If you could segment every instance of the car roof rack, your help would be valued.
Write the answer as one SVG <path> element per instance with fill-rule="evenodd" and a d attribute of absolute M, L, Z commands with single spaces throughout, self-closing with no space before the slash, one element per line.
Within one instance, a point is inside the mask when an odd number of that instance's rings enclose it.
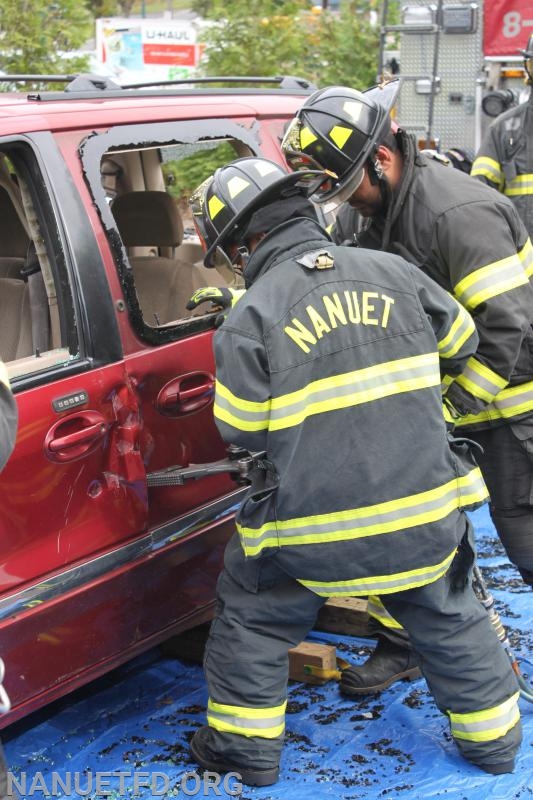
<path fill-rule="evenodd" d="M 280 91 L 293 94 L 308 93 L 317 89 L 315 85 L 306 79 L 295 76 L 228 76 L 198 77 L 137 83 L 121 86 L 109 77 L 88 73 L 65 75 L 50 75 L 24 74 L 0 75 L 0 83 L 66 83 L 64 91 L 41 91 L 27 94 L 28 100 L 39 101 L 53 101 L 71 99 L 102 99 L 103 94 L 109 98 L 125 98 L 135 92 L 135 96 L 160 96 L 180 94 L 194 94 L 198 92 L 198 84 L 205 85 L 229 84 L 242 86 L 264 84 L 276 84 Z M 232 93 L 235 89 L 226 87 L 217 90 L 221 93 Z M 248 93 L 267 92 L 271 89 L 250 89 Z"/>

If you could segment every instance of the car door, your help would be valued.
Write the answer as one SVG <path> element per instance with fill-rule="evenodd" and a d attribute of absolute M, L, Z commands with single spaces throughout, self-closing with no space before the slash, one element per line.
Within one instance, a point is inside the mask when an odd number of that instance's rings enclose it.
<path fill-rule="evenodd" d="M 97 558 L 147 529 L 148 519 L 146 475 L 138 447 L 133 446 L 140 426 L 138 402 L 125 366 L 118 328 L 98 246 L 73 183 L 50 133 L 0 139 L 2 177 L 29 242 L 21 273 L 0 277 L 1 316 L 0 353 L 6 364 L 19 409 L 19 425 L 15 450 L 0 478 L 0 608 L 1 652 L 7 667 L 6 683 L 14 706 L 24 706 L 48 687 L 60 685 L 62 677 L 77 674 L 89 644 L 76 651 L 76 636 L 82 637 L 78 619 L 63 612 L 63 600 L 80 594 L 101 575 L 105 563 Z M 101 655 L 97 646 L 87 666 Z M 89 263 L 93 265 L 90 276 L 83 269 Z"/>
<path fill-rule="evenodd" d="M 194 289 L 206 285 L 225 285 L 227 278 L 202 266 L 203 254 L 181 193 L 176 193 L 151 216 L 151 207 L 160 203 L 174 186 L 191 188 L 212 173 L 216 167 L 241 154 L 260 152 L 259 131 L 254 119 L 231 120 L 222 118 L 117 126 L 90 135 L 80 148 L 82 168 L 101 222 L 107 234 L 126 303 L 121 321 L 131 334 L 125 348 L 125 365 L 137 392 L 142 416 L 141 449 L 148 476 L 149 524 L 156 530 L 182 515 L 187 526 L 187 515 L 217 499 L 209 525 L 222 510 L 235 511 L 237 485 L 232 477 L 219 471 L 218 462 L 228 454 L 216 428 L 212 412 L 215 378 L 212 342 L 215 315 L 206 306 L 190 313 L 185 306 Z M 186 468 L 173 486 L 161 473 L 173 466 Z M 164 230 L 163 219 L 168 207 L 181 219 Z M 189 478 L 191 465 L 213 465 L 197 471 L 197 478 Z M 108 181 L 114 163 L 118 175 L 114 185 Z M 164 303 L 168 297 L 174 298 L 170 311 Z M 179 229 L 176 240 L 171 239 L 173 228 Z"/>

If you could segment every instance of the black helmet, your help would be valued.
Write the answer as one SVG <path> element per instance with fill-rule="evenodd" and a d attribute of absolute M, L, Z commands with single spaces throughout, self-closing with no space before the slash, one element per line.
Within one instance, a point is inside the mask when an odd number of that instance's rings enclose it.
<path fill-rule="evenodd" d="M 533 34 L 531 34 L 528 40 L 525 50 L 519 50 L 524 59 L 524 68 L 527 75 L 526 84 L 533 84 Z"/>
<path fill-rule="evenodd" d="M 267 159 L 256 157 L 245 157 L 234 161 L 218 169 L 194 191 L 189 200 L 195 225 L 206 251 L 204 263 L 207 267 L 214 267 L 217 248 L 224 249 L 225 245 L 239 241 L 251 216 L 257 209 L 283 197 L 298 194 L 308 196 L 324 178 L 324 172 L 308 170 L 303 173 L 288 173 L 278 164 Z"/>
<path fill-rule="evenodd" d="M 314 92 L 300 109 L 287 130 L 282 143 L 282 150 L 291 169 L 324 169 L 330 174 L 330 180 L 321 185 L 312 200 L 323 204 L 348 188 L 350 194 L 356 189 L 363 177 L 363 166 L 391 125 L 390 112 L 396 100 L 400 83 L 399 79 L 362 92 L 346 87 L 331 87 Z"/>

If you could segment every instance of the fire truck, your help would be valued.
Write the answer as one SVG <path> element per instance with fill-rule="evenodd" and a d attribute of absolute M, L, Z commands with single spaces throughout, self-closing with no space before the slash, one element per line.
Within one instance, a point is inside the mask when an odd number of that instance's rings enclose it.
<path fill-rule="evenodd" d="M 471 158 L 477 151 L 486 128 L 493 118 L 526 98 L 529 90 L 524 83 L 523 59 L 519 52 L 533 32 L 533 6 L 529 0 L 485 0 L 454 2 L 446 0 L 430 3 L 425 0 L 384 0 L 380 32 L 379 75 L 391 73 L 402 80 L 396 115 L 403 128 L 417 135 L 420 148 L 435 148 L 443 152 L 452 148 L 460 148 Z"/>

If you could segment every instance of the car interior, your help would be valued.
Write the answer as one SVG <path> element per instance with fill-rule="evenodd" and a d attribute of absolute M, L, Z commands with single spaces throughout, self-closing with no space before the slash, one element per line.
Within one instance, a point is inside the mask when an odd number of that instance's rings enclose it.
<path fill-rule="evenodd" d="M 186 310 L 187 302 L 195 290 L 203 286 L 241 285 L 242 279 L 226 263 L 220 263 L 214 271 L 203 266 L 203 251 L 188 212 L 186 193 L 178 192 L 171 168 L 179 162 L 173 148 L 148 147 L 144 149 L 126 150 L 106 155 L 100 163 L 101 184 L 114 219 L 133 275 L 136 294 L 145 324 L 155 328 L 176 325 L 179 321 L 209 313 L 210 308 L 201 306 L 193 311 Z M 53 269 L 46 241 L 30 188 L 7 153 L 0 152 L 0 356 L 6 364 L 11 378 L 35 372 L 69 358 L 69 353 L 61 333 L 60 311 L 56 294 L 57 269 Z M 212 173 L 212 158 L 200 174 L 199 182 Z M 227 160 L 228 154 L 223 142 L 219 165 Z M 220 144 L 208 148 L 210 155 Z"/>
<path fill-rule="evenodd" d="M 189 187 L 179 187 L 179 175 L 187 172 L 187 162 L 193 155 L 196 171 L 204 153 L 205 167 L 197 173 L 196 186 L 211 174 L 215 168 L 238 156 L 233 141 L 228 152 L 228 142 L 213 141 L 209 147 L 189 146 L 183 144 L 109 153 L 102 160 L 100 170 L 102 185 L 133 272 L 136 292 L 145 324 L 154 327 L 161 327 L 192 316 L 204 315 L 209 309 L 200 307 L 192 311 L 186 309 L 186 304 L 195 290 L 203 286 L 219 286 L 236 285 L 242 280 L 228 265 L 221 261 L 214 270 L 203 266 L 203 251 L 186 203 L 192 188 L 188 174 Z"/>
<path fill-rule="evenodd" d="M 40 369 L 68 357 L 68 351 L 63 347 L 56 291 L 46 243 L 28 185 L 22 175 L 18 174 L 6 153 L 0 154 L 0 356 L 7 365 L 11 377 Z"/>

